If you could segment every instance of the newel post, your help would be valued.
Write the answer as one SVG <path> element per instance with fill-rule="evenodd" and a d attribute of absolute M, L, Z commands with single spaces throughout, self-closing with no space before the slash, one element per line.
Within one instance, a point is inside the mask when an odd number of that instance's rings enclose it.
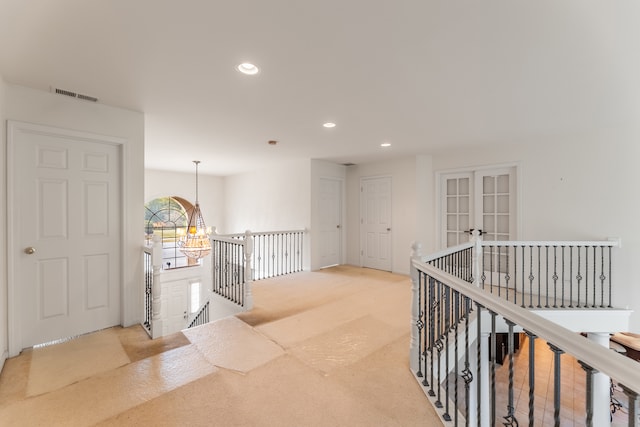
<path fill-rule="evenodd" d="M 151 330 L 152 338 L 156 338 L 161 337 L 163 332 L 161 311 L 162 307 L 161 301 L 162 291 L 162 283 L 161 279 L 162 265 L 162 243 L 160 235 L 153 235 L 152 260 L 153 275 L 152 288 L 152 313 Z"/>
<path fill-rule="evenodd" d="M 244 275 L 245 279 L 244 298 L 244 310 L 251 310 L 253 306 L 252 284 L 253 280 L 253 258 L 254 242 L 253 235 L 250 230 L 246 230 L 244 240 L 245 241 L 244 248 Z"/>
<path fill-rule="evenodd" d="M 412 285 L 411 322 L 410 353 L 410 367 L 413 373 L 420 371 L 420 363 L 421 359 L 420 352 L 419 334 L 418 323 L 421 316 L 419 304 L 419 294 L 420 290 L 419 285 L 419 272 L 412 262 L 416 261 L 420 261 L 422 256 L 421 252 L 422 246 L 420 242 L 414 242 L 412 245 L 412 250 L 410 260 L 410 273 Z"/>
<path fill-rule="evenodd" d="M 470 240 L 474 245 L 474 251 L 472 263 L 472 269 L 473 283 L 476 287 L 480 287 L 481 283 L 482 269 L 482 265 L 481 261 L 483 256 L 482 239 L 480 230 L 472 230 Z"/>

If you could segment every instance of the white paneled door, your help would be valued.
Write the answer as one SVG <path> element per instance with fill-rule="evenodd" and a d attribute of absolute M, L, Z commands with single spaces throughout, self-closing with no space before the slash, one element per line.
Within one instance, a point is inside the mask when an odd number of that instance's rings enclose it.
<path fill-rule="evenodd" d="M 382 270 L 391 271 L 392 266 L 391 235 L 391 177 L 381 177 L 379 178 L 366 178 L 361 180 L 361 261 L 363 266 Z"/>
<path fill-rule="evenodd" d="M 10 248 L 11 289 L 14 305 L 11 316 L 13 320 L 11 352 L 37 344 L 106 328 L 120 323 L 120 274 L 121 230 L 120 147 L 108 138 L 41 126 L 10 122 L 9 129 L 10 158 L 12 162 L 10 177 L 10 222 L 12 229 Z"/>
<path fill-rule="evenodd" d="M 320 185 L 319 198 L 320 226 L 320 244 L 321 268 L 340 264 L 342 225 L 341 202 L 341 192 L 342 183 L 339 179 L 321 178 L 319 181 Z"/>

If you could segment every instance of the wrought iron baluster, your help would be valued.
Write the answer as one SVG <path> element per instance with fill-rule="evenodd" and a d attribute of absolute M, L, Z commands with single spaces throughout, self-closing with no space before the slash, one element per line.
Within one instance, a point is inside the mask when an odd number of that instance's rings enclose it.
<path fill-rule="evenodd" d="M 554 296 L 553 301 L 554 299 L 553 307 L 557 309 L 557 282 L 558 278 L 557 271 L 557 246 L 554 246 L 553 249 L 554 269 L 554 273 L 552 277 L 553 281 L 553 292 Z"/>
<path fill-rule="evenodd" d="M 538 252 L 538 273 L 537 277 L 538 287 L 538 301 L 537 308 L 541 308 L 541 256 L 540 258 L 541 250 L 541 246 L 537 246 Z"/>
<path fill-rule="evenodd" d="M 586 413 L 586 427 L 593 427 L 593 399 L 594 395 L 593 390 L 593 374 L 597 372 L 596 370 L 588 365 L 581 361 L 578 362 L 586 374 L 586 399 L 585 403 Z"/>
<path fill-rule="evenodd" d="M 514 395 L 514 383 L 513 379 L 514 375 L 514 364 L 513 360 L 514 348 L 514 333 L 513 328 L 516 324 L 506 319 L 505 320 L 508 326 L 508 346 L 509 368 L 508 402 L 507 411 L 507 415 L 503 418 L 505 418 L 504 426 L 518 426 L 518 422 L 515 416 Z"/>
<path fill-rule="evenodd" d="M 423 312 L 422 301 L 422 287 L 424 274 L 422 271 L 418 271 L 418 310 L 418 318 L 416 322 L 416 326 L 418 331 L 418 370 L 416 374 L 417 377 L 423 377 L 422 369 L 422 357 L 423 353 L 422 340 L 422 333 L 424 325 L 422 321 Z M 425 346 L 426 348 L 426 341 Z"/>
<path fill-rule="evenodd" d="M 430 337 L 429 342 L 431 362 L 430 365 L 430 385 L 429 396 L 434 397 L 435 396 L 434 387 L 434 358 L 436 341 L 435 340 L 435 312 L 437 303 L 435 297 L 435 279 L 429 277 L 429 292 L 430 296 L 429 317 L 429 329 Z"/>
<path fill-rule="evenodd" d="M 494 248 L 493 246 L 489 246 L 489 250 L 490 274 L 490 290 L 492 294 L 493 292 L 494 282 L 493 275 L 494 269 L 493 264 L 494 256 L 493 252 Z"/>
<path fill-rule="evenodd" d="M 601 273 L 599 277 L 601 282 L 601 298 L 600 307 L 604 309 L 604 302 L 605 280 L 606 278 L 604 274 L 604 247 L 602 246 L 600 247 L 601 261 Z"/>
<path fill-rule="evenodd" d="M 459 364 L 459 342 L 458 329 L 460 321 L 460 294 L 458 291 L 454 291 L 455 306 L 454 317 L 454 373 L 453 377 L 454 379 L 454 425 L 457 426 L 458 424 L 458 386 Z"/>
<path fill-rule="evenodd" d="M 580 308 L 580 298 L 581 284 L 583 277 L 581 273 L 581 252 L 579 247 L 576 248 L 578 258 L 577 261 L 578 262 L 577 269 L 577 273 L 576 277 L 577 283 L 577 302 L 576 307 Z"/>
<path fill-rule="evenodd" d="M 491 317 L 490 351 L 490 362 L 489 366 L 490 370 L 490 399 L 491 409 L 490 413 L 491 425 L 494 426 L 496 418 L 496 380 L 495 376 L 496 370 L 496 361 L 497 357 L 496 352 L 496 319 L 497 313 L 489 310 Z"/>
<path fill-rule="evenodd" d="M 510 279 L 509 268 L 509 248 L 508 245 L 505 249 L 506 255 L 505 260 L 506 264 L 505 269 L 505 277 L 506 297 L 507 302 L 509 299 L 509 283 Z M 516 303 L 515 298 L 515 290 L 514 293 L 514 304 Z"/>
<path fill-rule="evenodd" d="M 533 308 L 533 291 L 532 293 L 533 286 L 533 282 L 535 278 L 532 271 L 533 265 L 533 247 L 529 246 L 530 261 L 529 266 L 529 278 L 528 276 L 529 282 L 529 308 Z"/>
<path fill-rule="evenodd" d="M 611 260 L 612 249 L 610 245 L 609 247 L 609 272 L 608 276 L 609 292 L 609 302 L 608 307 L 611 308 L 612 306 L 612 258 Z"/>
<path fill-rule="evenodd" d="M 431 304 L 430 288 L 429 284 L 430 282 L 428 277 L 424 272 L 420 272 L 420 278 L 422 281 L 422 285 L 424 288 L 424 301 L 419 308 L 424 319 L 423 332 L 423 339 L 424 343 L 422 347 L 419 346 L 419 357 L 423 360 L 421 360 L 424 371 L 423 387 L 429 386 L 429 382 L 427 380 L 427 364 L 428 352 L 432 345 L 432 341 L 430 341 L 430 331 L 431 325 L 429 319 L 429 315 Z"/>
<path fill-rule="evenodd" d="M 596 254 L 597 250 L 596 246 L 593 246 L 593 298 L 593 302 L 592 307 L 596 308 L 596 286 L 597 288 L 596 281 Z"/>
<path fill-rule="evenodd" d="M 445 311 L 444 315 L 445 327 L 444 329 L 445 339 L 445 411 L 442 418 L 446 421 L 451 421 L 451 417 L 449 413 L 449 407 L 450 403 L 449 394 L 449 383 L 448 378 L 450 370 L 449 369 L 450 349 L 449 342 L 449 338 L 451 327 L 451 287 L 442 284 L 444 292 L 445 304 Z"/>
<path fill-rule="evenodd" d="M 442 293 L 442 283 L 438 280 L 436 284 L 438 302 L 437 305 L 437 332 L 438 336 L 436 341 L 438 370 L 437 371 L 437 397 L 435 405 L 438 409 L 443 407 L 441 400 L 441 386 L 442 382 L 441 378 L 442 368 L 441 364 L 442 358 L 441 356 L 443 348 L 442 335 L 443 326 Z"/>
<path fill-rule="evenodd" d="M 546 297 L 545 308 L 549 308 L 549 245 L 545 246 L 545 273 Z"/>
<path fill-rule="evenodd" d="M 588 286 L 588 280 L 589 276 L 588 271 L 589 271 L 588 266 L 589 261 L 588 250 L 588 246 L 585 246 L 585 260 L 584 281 L 585 298 L 584 307 L 587 308 L 588 306 L 588 295 L 589 291 Z"/>
<path fill-rule="evenodd" d="M 518 269 L 517 262 L 517 246 L 514 246 L 514 255 L 513 259 L 514 263 L 513 270 L 514 277 L 513 275 L 514 291 L 514 303 L 517 304 L 517 273 Z M 522 303 L 521 301 L 522 306 L 524 306 L 523 297 L 524 296 L 521 297 Z"/>
<path fill-rule="evenodd" d="M 485 266 L 485 250 L 483 249 L 481 253 L 482 260 L 482 266 L 480 274 L 481 274 L 481 278 L 480 276 L 481 281 L 482 289 L 485 289 L 486 274 L 485 271 L 486 271 Z"/>
<path fill-rule="evenodd" d="M 521 266 L 522 272 L 521 270 L 522 276 L 521 280 L 522 282 L 522 303 L 521 307 L 525 308 L 525 294 L 526 296 L 525 287 L 525 246 L 521 246 L 522 252 L 522 262 Z"/>
<path fill-rule="evenodd" d="M 481 425 L 481 402 L 482 398 L 481 363 L 481 350 L 482 330 L 481 321 L 483 305 L 476 303 L 477 312 L 476 316 L 477 332 L 477 337 L 476 341 L 477 345 L 477 350 L 476 359 L 477 361 L 476 366 L 477 370 L 476 374 L 477 380 L 476 384 L 477 386 L 476 411 L 477 425 L 480 427 Z"/>
<path fill-rule="evenodd" d="M 462 372 L 462 378 L 464 382 L 465 390 L 465 413 L 466 427 L 470 426 L 469 417 L 471 412 L 470 407 L 470 384 L 473 380 L 473 375 L 470 369 L 469 352 L 471 351 L 469 339 L 469 320 L 471 309 L 471 300 L 465 296 L 464 299 L 464 310 L 465 314 L 464 319 L 465 353 L 464 369 Z"/>
<path fill-rule="evenodd" d="M 554 426 L 556 427 L 560 426 L 561 397 L 561 362 L 560 357 L 565 352 L 551 343 L 547 343 L 550 348 L 554 354 Z"/>
<path fill-rule="evenodd" d="M 528 380 L 529 380 L 528 409 L 529 426 L 532 427 L 534 426 L 534 411 L 535 389 L 535 341 L 537 337 L 536 335 L 528 331 L 525 331 L 527 335 L 529 343 L 528 364 L 529 375 Z"/>
<path fill-rule="evenodd" d="M 497 246 L 498 253 L 497 254 L 497 266 L 498 286 L 498 295 L 500 298 L 501 294 L 501 258 L 501 247 Z"/>
<path fill-rule="evenodd" d="M 569 256 L 570 260 L 569 269 L 569 276 L 570 280 L 569 285 L 569 308 L 573 308 L 573 248 L 571 245 L 569 248 Z"/>

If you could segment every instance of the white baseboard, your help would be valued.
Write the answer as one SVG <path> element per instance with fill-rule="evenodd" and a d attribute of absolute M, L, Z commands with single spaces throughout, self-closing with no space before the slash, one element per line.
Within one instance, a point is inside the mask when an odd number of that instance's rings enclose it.
<path fill-rule="evenodd" d="M 1 373 L 4 366 L 4 364 L 8 357 L 8 351 L 5 350 L 0 357 L 0 371 Z"/>

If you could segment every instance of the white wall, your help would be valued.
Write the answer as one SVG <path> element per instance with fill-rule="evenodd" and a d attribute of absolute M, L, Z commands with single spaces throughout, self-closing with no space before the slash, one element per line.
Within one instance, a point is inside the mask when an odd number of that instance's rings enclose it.
<path fill-rule="evenodd" d="M 6 211 L 7 207 L 6 198 L 6 183 L 5 179 L 6 175 L 6 110 L 5 106 L 6 88 L 4 81 L 0 74 L 0 145 L 2 148 L 0 152 L 0 200 L 4 201 L 0 210 L 0 244 L 3 248 L 7 248 L 6 227 Z M 8 355 L 8 292 L 7 269 L 7 257 L 3 255 L 0 259 L 0 371 Z"/>
<path fill-rule="evenodd" d="M 308 228 L 310 215 L 310 161 L 290 161 L 275 167 L 267 168 L 247 173 L 225 177 L 225 215 L 224 233 L 231 233 L 243 232 L 247 229 L 254 231 L 288 230 L 292 228 Z"/>
<path fill-rule="evenodd" d="M 19 86 L 7 85 L 5 96 L 5 119 L 14 120 L 63 128 L 122 138 L 126 140 L 123 150 L 124 155 L 123 208 L 123 234 L 124 238 L 123 275 L 124 284 L 122 295 L 123 304 L 122 323 L 126 326 L 139 322 L 141 315 L 141 299 L 143 288 L 143 281 L 141 247 L 144 237 L 144 231 L 141 223 L 144 213 L 144 117 L 142 113 L 96 104 Z M 4 177 L 6 173 L 6 160 L 0 161 L 0 176 Z M 2 246 L 6 248 L 6 237 L 2 234 Z M 2 197 L 6 205 L 6 193 Z"/>
<path fill-rule="evenodd" d="M 519 193 L 521 200 L 521 234 L 519 238 L 525 240 L 598 240 L 619 236 L 622 240 L 622 248 L 615 251 L 613 280 L 614 284 L 613 305 L 619 307 L 629 307 L 636 311 L 632 316 L 632 330 L 640 333 L 640 276 L 634 268 L 640 258 L 640 230 L 638 216 L 640 209 L 640 199 L 637 188 L 640 181 L 640 170 L 638 163 L 640 156 L 640 129 L 635 128 L 593 131 L 587 134 L 522 141 L 518 144 L 479 149 L 451 151 L 433 155 L 433 166 L 435 171 L 512 162 L 518 162 L 521 166 Z"/>
<path fill-rule="evenodd" d="M 238 233 L 248 230 L 255 231 L 271 231 L 309 228 L 311 199 L 310 194 L 310 161 L 302 160 L 284 162 L 279 165 L 243 174 L 228 176 L 224 178 L 225 197 L 224 208 L 224 214 L 225 224 L 219 229 L 220 234 Z M 305 269 L 309 269 L 309 238 L 305 235 L 304 262 Z"/>
<path fill-rule="evenodd" d="M 172 196 L 176 196 L 181 197 L 193 203 L 195 202 L 195 166 L 193 173 L 185 173 L 168 171 L 152 170 L 145 170 L 145 186 L 144 195 L 145 203 L 159 197 Z M 210 175 L 206 175 L 198 172 L 198 192 L 199 202 L 206 225 L 219 228 L 224 221 L 223 212 L 224 214 L 224 178 Z"/>
<path fill-rule="evenodd" d="M 382 162 L 351 166 L 347 168 L 347 243 L 347 263 L 360 266 L 360 180 L 367 177 L 386 176 L 392 176 L 392 271 L 398 273 L 409 274 L 409 259 L 412 243 L 416 238 L 417 201 L 416 197 L 417 191 L 416 158 L 411 157 Z M 422 187 L 428 184 L 422 183 Z"/>
<path fill-rule="evenodd" d="M 415 241 L 420 243 L 422 247 L 422 253 L 426 254 L 434 252 L 437 248 L 436 229 L 434 225 L 436 221 L 436 210 L 434 207 L 436 194 L 435 189 L 435 174 L 433 168 L 433 160 L 431 156 L 421 155 L 415 158 L 416 166 L 416 220 Z"/>
<path fill-rule="evenodd" d="M 311 186 L 310 227 L 308 236 L 310 244 L 311 260 L 311 270 L 318 270 L 321 266 L 321 250 L 320 246 L 321 242 L 319 232 L 321 219 L 319 215 L 320 210 L 319 203 L 319 184 L 321 178 L 329 178 L 336 179 L 342 182 L 341 192 L 342 198 L 341 202 L 342 218 L 341 223 L 343 224 L 341 240 L 340 263 L 344 264 L 346 260 L 347 234 L 348 232 L 346 212 L 346 173 L 347 167 L 339 164 L 318 160 L 311 160 Z"/>

